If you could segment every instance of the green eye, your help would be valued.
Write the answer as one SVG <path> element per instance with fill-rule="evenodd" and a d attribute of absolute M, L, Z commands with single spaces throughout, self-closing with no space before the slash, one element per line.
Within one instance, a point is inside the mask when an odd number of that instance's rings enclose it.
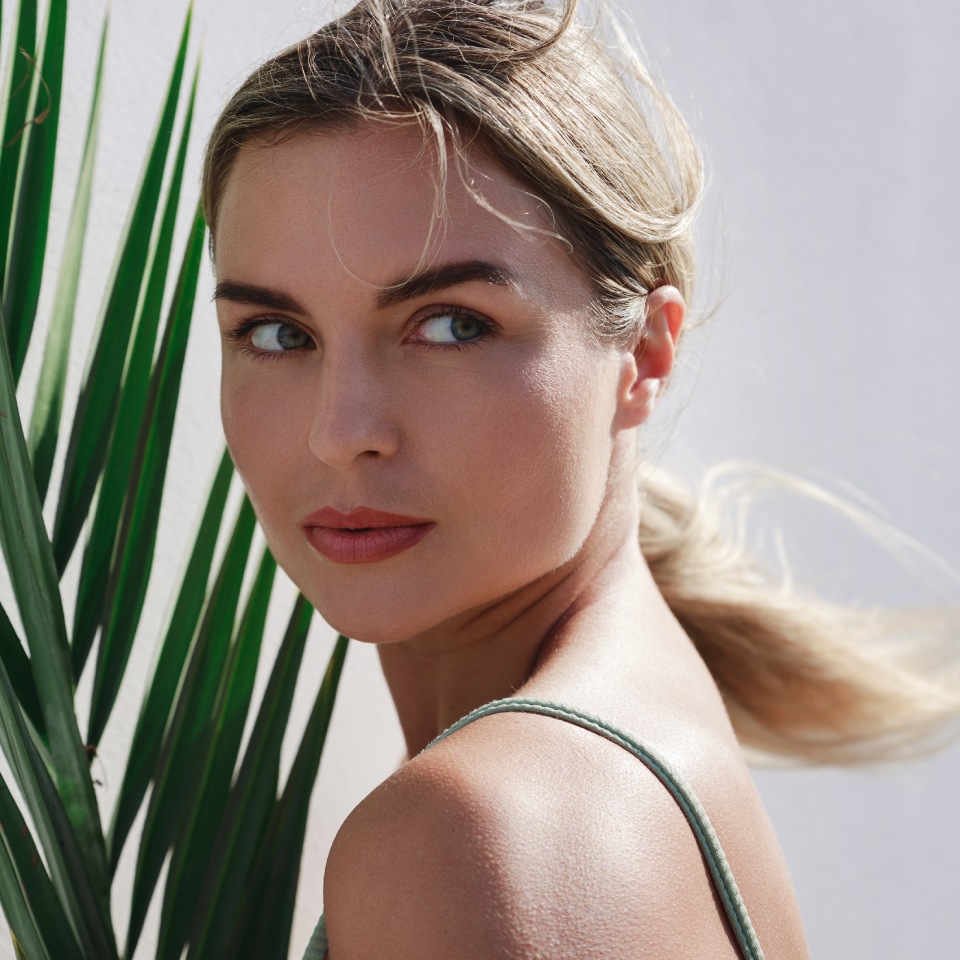
<path fill-rule="evenodd" d="M 259 350 L 273 352 L 288 351 L 307 346 L 310 341 L 309 336 L 301 329 L 295 325 L 278 322 L 260 324 L 251 334 L 250 342 L 253 347 Z"/>
<path fill-rule="evenodd" d="M 466 342 L 477 339 L 487 332 L 487 327 L 478 317 L 457 311 L 449 311 L 430 318 L 421 325 L 420 336 L 432 343 L 448 343 L 452 344 Z"/>

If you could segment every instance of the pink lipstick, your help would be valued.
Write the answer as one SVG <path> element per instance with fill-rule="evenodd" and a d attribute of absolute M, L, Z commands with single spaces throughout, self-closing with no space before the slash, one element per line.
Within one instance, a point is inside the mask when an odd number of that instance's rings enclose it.
<path fill-rule="evenodd" d="M 397 555 L 418 543 L 436 525 L 433 521 L 381 511 L 365 507 L 358 507 L 344 513 L 331 507 L 326 507 L 305 518 L 302 523 L 308 541 L 321 556 L 336 563 L 366 563 L 384 560 Z"/>

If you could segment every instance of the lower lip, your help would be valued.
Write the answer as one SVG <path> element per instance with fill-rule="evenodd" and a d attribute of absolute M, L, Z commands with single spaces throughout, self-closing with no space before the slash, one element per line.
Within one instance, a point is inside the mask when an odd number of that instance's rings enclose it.
<path fill-rule="evenodd" d="M 346 564 L 375 562 L 393 557 L 414 546 L 435 526 L 434 522 L 416 525 L 349 530 L 329 527 L 304 527 L 308 541 L 320 555 L 333 562 Z"/>

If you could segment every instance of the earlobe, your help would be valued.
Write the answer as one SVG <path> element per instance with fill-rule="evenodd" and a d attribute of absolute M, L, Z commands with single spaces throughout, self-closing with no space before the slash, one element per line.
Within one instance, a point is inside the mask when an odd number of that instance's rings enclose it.
<path fill-rule="evenodd" d="M 685 316 L 685 302 L 677 287 L 666 285 L 655 289 L 647 295 L 646 313 L 642 337 L 632 350 L 625 367 L 626 376 L 622 388 L 617 420 L 619 429 L 629 429 L 645 422 L 652 412 L 663 384 L 673 369 L 675 353 Z"/>

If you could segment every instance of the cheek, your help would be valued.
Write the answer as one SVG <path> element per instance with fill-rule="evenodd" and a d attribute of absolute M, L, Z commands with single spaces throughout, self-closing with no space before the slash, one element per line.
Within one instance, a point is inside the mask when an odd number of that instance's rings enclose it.
<path fill-rule="evenodd" d="M 244 378 L 237 376 L 228 357 L 224 355 L 220 395 L 221 417 L 228 449 L 239 473 L 245 478 L 256 464 L 255 453 L 265 432 L 263 428 L 263 416 L 249 390 L 244 389 Z"/>
<path fill-rule="evenodd" d="M 540 575 L 570 559 L 582 545 L 594 523 L 604 496 L 612 446 L 610 427 L 613 410 L 614 388 L 595 357 L 570 354 L 546 357 L 527 367 L 515 381 L 517 388 L 497 391 L 476 429 L 472 472 L 462 482 L 474 494 L 470 520 L 483 549 L 491 555 L 490 570 L 517 569 L 518 576 Z"/>
<path fill-rule="evenodd" d="M 288 397 L 269 378 L 246 375 L 247 371 L 225 355 L 221 385 L 221 414 L 226 441 L 235 465 L 262 525 L 267 529 L 276 524 L 278 519 L 289 515 L 295 506 L 287 503 L 287 494 L 292 489 L 291 478 L 298 472 L 297 439 L 304 429 L 297 416 L 298 405 L 290 403 Z"/>

